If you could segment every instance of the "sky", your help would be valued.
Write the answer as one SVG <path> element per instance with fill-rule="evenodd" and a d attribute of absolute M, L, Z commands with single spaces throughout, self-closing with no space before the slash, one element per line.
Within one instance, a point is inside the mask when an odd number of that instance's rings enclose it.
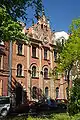
<path fill-rule="evenodd" d="M 49 17 L 51 29 L 57 31 L 63 31 L 68 32 L 69 28 L 69 26 L 74 18 L 75 19 L 76 19 L 80 17 L 80 0 L 43 0 L 43 3 L 45 11 L 45 15 L 48 17 Z"/>

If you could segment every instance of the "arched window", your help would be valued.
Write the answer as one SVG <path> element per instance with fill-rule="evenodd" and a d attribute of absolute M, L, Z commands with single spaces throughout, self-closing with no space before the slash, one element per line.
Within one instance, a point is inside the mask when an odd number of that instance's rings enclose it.
<path fill-rule="evenodd" d="M 48 87 L 46 87 L 45 90 L 45 96 L 48 97 Z"/>
<path fill-rule="evenodd" d="M 56 91 L 56 98 L 60 97 L 59 96 L 59 88 L 57 86 Z"/>
<path fill-rule="evenodd" d="M 33 66 L 32 69 L 32 77 L 36 77 L 36 66 Z"/>
<path fill-rule="evenodd" d="M 17 66 L 17 76 L 22 76 L 22 66 L 23 65 L 19 64 Z"/>
<path fill-rule="evenodd" d="M 37 93 L 36 95 L 37 91 L 37 87 L 33 87 L 32 90 L 32 97 L 33 99 L 37 98 Z"/>
<path fill-rule="evenodd" d="M 46 68 L 44 68 L 44 78 L 48 78 L 48 69 Z"/>

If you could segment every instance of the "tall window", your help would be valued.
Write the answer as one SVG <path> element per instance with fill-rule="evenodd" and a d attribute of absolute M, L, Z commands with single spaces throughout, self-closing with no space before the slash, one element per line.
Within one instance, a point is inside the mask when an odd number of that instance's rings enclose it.
<path fill-rule="evenodd" d="M 48 69 L 46 68 L 44 68 L 44 78 L 48 78 Z"/>
<path fill-rule="evenodd" d="M 21 55 L 22 55 L 22 44 L 20 42 L 18 45 L 18 54 Z"/>
<path fill-rule="evenodd" d="M 2 56 L 0 56 L 0 70 L 1 68 L 1 60 Z"/>
<path fill-rule="evenodd" d="M 19 64 L 17 66 L 17 76 L 22 76 L 22 66 L 23 65 Z"/>
<path fill-rule="evenodd" d="M 48 97 L 48 87 L 46 87 L 45 90 L 45 96 Z"/>
<path fill-rule="evenodd" d="M 36 66 L 33 66 L 32 69 L 32 77 L 36 77 Z"/>
<path fill-rule="evenodd" d="M 57 86 L 56 91 L 56 98 L 60 97 L 59 96 L 59 88 Z"/>
<path fill-rule="evenodd" d="M 44 59 L 47 59 L 47 49 L 45 47 L 44 52 Z"/>
<path fill-rule="evenodd" d="M 36 57 L 36 47 L 32 46 L 32 57 Z"/>
<path fill-rule="evenodd" d="M 68 86 L 66 89 L 66 98 L 68 98 Z"/>
<path fill-rule="evenodd" d="M 57 52 L 58 51 L 54 50 L 54 59 L 57 60 Z"/>
<path fill-rule="evenodd" d="M 32 92 L 32 97 L 33 99 L 37 98 L 36 92 L 37 94 L 37 88 L 35 87 L 33 87 Z"/>

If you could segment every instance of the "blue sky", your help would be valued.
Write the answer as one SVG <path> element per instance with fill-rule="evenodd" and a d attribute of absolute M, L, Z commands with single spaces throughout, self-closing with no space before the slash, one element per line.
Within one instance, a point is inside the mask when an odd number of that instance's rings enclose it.
<path fill-rule="evenodd" d="M 63 30 L 67 32 L 68 32 L 69 26 L 71 23 L 73 19 L 80 17 L 80 0 L 43 0 L 43 4 L 45 9 L 45 13 L 48 18 L 49 16 L 50 22 L 50 23 L 52 30 L 59 31 Z"/>

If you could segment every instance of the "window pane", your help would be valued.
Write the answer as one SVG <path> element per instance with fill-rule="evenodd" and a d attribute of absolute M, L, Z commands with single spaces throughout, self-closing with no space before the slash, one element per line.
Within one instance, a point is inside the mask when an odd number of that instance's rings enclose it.
<path fill-rule="evenodd" d="M 0 98 L 0 104 L 10 104 L 10 98 L 6 97 L 2 98 Z"/>
<path fill-rule="evenodd" d="M 60 97 L 59 96 L 59 88 L 57 86 L 56 91 L 56 98 Z"/>
<path fill-rule="evenodd" d="M 32 77 L 36 77 L 36 67 L 34 65 L 32 68 Z"/>
<path fill-rule="evenodd" d="M 32 46 L 32 57 L 36 57 L 36 47 Z"/>
<path fill-rule="evenodd" d="M 58 51 L 54 50 L 54 59 L 57 60 L 57 52 Z"/>
<path fill-rule="evenodd" d="M 45 96 L 48 97 L 48 87 L 46 87 L 45 90 Z"/>
<path fill-rule="evenodd" d="M 44 78 L 48 78 L 48 69 L 46 67 L 44 70 Z"/>
<path fill-rule="evenodd" d="M 17 66 L 17 76 L 21 76 L 22 74 L 22 66 L 23 65 L 19 64 Z"/>
<path fill-rule="evenodd" d="M 22 55 L 22 44 L 20 42 L 18 45 L 18 54 Z"/>
<path fill-rule="evenodd" d="M 32 93 L 32 97 L 33 99 L 37 97 L 36 92 L 37 92 L 37 88 L 35 87 L 33 87 Z"/>
<path fill-rule="evenodd" d="M 47 59 L 47 49 L 44 49 L 44 59 Z"/>

